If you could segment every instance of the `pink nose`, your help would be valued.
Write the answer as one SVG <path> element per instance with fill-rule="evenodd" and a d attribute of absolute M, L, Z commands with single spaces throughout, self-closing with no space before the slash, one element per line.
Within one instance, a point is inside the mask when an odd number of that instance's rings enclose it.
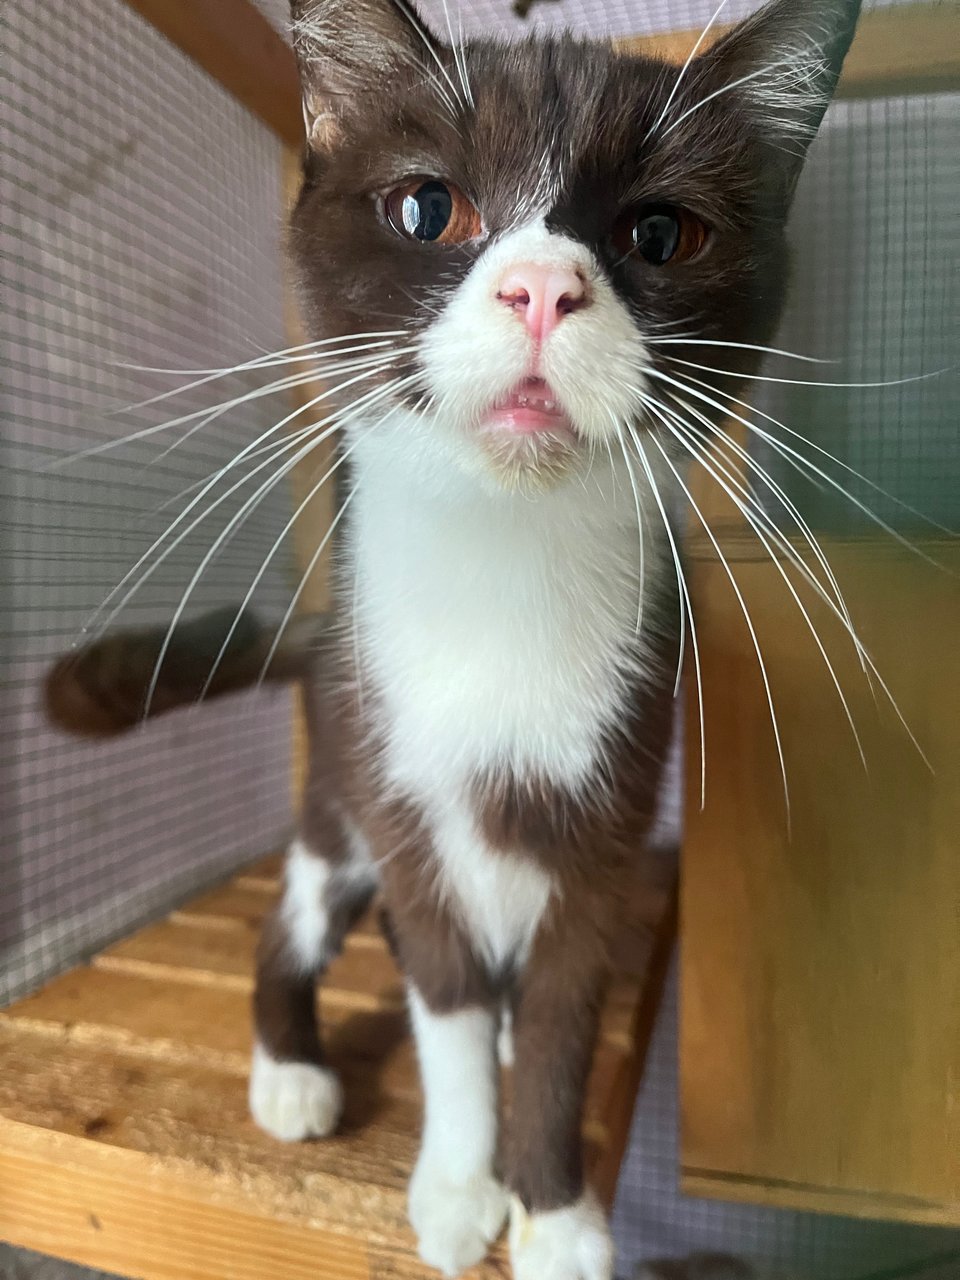
<path fill-rule="evenodd" d="M 522 314 L 525 324 L 537 342 L 542 343 L 565 316 L 585 305 L 587 300 L 584 282 L 574 271 L 543 266 L 535 263 L 519 263 L 509 268 L 499 286 L 497 297 L 503 304 Z"/>

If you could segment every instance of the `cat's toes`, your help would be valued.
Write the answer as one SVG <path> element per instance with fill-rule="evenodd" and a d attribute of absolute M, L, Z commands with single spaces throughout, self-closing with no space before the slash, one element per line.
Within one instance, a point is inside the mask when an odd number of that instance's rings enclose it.
<path fill-rule="evenodd" d="M 516 1199 L 511 1202 L 510 1250 L 514 1280 L 613 1280 L 614 1248 L 604 1215 L 593 1195 L 588 1192 L 576 1203 L 563 1209 L 529 1215 Z"/>
<path fill-rule="evenodd" d="M 484 1259 L 490 1246 L 500 1233 L 508 1212 L 508 1197 L 501 1185 L 489 1174 L 476 1175 L 461 1184 L 451 1181 L 421 1159 L 410 1183 L 409 1210 L 411 1224 L 418 1238 L 419 1256 L 424 1263 L 450 1277 L 455 1277 Z"/>
<path fill-rule="evenodd" d="M 339 1120 L 342 1108 L 342 1090 L 337 1076 L 327 1068 L 307 1063 L 277 1062 L 260 1045 L 254 1048 L 249 1087 L 249 1104 L 252 1117 L 263 1130 L 283 1141 L 299 1141 L 311 1137 L 325 1137 L 333 1131 Z"/>

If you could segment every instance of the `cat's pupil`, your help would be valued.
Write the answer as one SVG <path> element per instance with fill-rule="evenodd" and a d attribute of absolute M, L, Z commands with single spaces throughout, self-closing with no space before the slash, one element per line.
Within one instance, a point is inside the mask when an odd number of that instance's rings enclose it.
<path fill-rule="evenodd" d="M 667 207 L 648 211 L 638 217 L 634 229 L 634 242 L 636 249 L 645 260 L 655 265 L 663 265 L 671 259 L 677 250 L 680 237 L 680 224 L 675 212 Z"/>
<path fill-rule="evenodd" d="M 402 203 L 402 218 L 404 227 L 409 234 L 421 241 L 431 241 L 439 238 L 449 223 L 453 208 L 453 199 L 449 188 L 439 181 L 429 181 L 424 183 L 414 192 L 405 196 Z"/>

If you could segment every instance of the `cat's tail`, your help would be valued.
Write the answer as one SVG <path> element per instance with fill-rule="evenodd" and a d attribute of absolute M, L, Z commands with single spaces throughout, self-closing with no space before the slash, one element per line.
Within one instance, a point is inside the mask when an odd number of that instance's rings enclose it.
<path fill-rule="evenodd" d="M 304 615 L 289 622 L 275 647 L 276 628 L 264 625 L 253 613 L 230 606 L 179 625 L 173 631 L 147 708 L 148 695 L 168 628 L 164 625 L 146 629 L 117 631 L 59 659 L 47 675 L 44 688 L 46 710 L 51 722 L 71 733 L 88 737 L 107 737 L 125 732 L 145 720 L 190 703 L 251 687 L 262 680 L 272 684 L 292 682 L 307 676 L 327 623 L 324 615 Z M 205 689 L 215 662 L 217 668 Z"/>

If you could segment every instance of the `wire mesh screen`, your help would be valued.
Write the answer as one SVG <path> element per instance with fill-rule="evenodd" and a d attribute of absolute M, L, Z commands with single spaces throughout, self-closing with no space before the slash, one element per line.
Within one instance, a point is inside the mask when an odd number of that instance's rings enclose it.
<path fill-rule="evenodd" d="M 278 242 L 281 209 L 279 144 L 265 128 L 119 0 L 16 0 L 4 7 L 3 349 L 2 590 L 2 862 L 0 866 L 0 998 L 13 996 L 203 882 L 272 846 L 288 818 L 290 714 L 286 696 L 253 695 L 166 718 L 129 737 L 97 745 L 70 740 L 47 728 L 39 708 L 39 682 L 50 661 L 69 646 L 105 599 L 97 623 L 135 624 L 170 620 L 203 557 L 251 490 L 240 489 L 189 532 L 155 570 L 160 547 L 111 595 L 172 519 L 203 489 L 195 487 L 291 408 L 281 395 L 250 400 L 215 419 L 150 431 L 163 422 L 253 391 L 270 380 L 261 370 L 241 372 L 136 410 L 123 407 L 186 383 L 189 377 L 122 367 L 217 368 L 284 346 Z M 241 599 L 290 506 L 281 484 L 234 533 L 186 602 L 187 613 Z M 280 557 L 261 585 L 263 612 L 290 599 L 286 562 Z M 125 445 L 71 460 L 69 456 L 145 432 Z"/>
<path fill-rule="evenodd" d="M 796 271 L 790 304 L 777 340 L 784 348 L 824 360 L 815 367 L 775 359 L 765 373 L 786 378 L 861 385 L 811 387 L 769 384 L 755 403 L 784 426 L 807 437 L 813 447 L 777 429 L 773 433 L 803 453 L 853 495 L 852 501 L 814 472 L 804 481 L 792 455 L 772 450 L 757 436 L 752 445 L 768 470 L 816 527 L 857 534 L 875 526 L 864 507 L 896 527 L 925 526 L 932 520 L 955 529 L 960 521 L 960 378 L 955 367 L 960 331 L 960 167 L 960 94 L 944 94 L 835 103 L 814 146 L 799 186 L 790 229 Z M 758 417 L 759 428 L 773 426 Z"/>

